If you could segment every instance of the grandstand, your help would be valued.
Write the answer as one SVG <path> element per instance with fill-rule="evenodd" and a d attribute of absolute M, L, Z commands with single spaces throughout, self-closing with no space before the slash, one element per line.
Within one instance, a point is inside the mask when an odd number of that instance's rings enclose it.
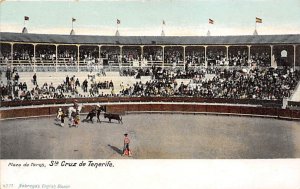
<path fill-rule="evenodd" d="M 38 85 L 50 85 L 49 80 L 56 87 L 64 83 L 67 76 L 76 76 L 80 83 L 87 79 L 91 81 L 88 88 L 93 89 L 90 84 L 99 82 L 114 81 L 113 92 L 111 87 L 100 91 L 104 95 L 128 95 L 128 90 L 136 87 L 136 82 L 144 86 L 152 79 L 162 79 L 170 84 L 163 87 L 163 91 L 149 93 L 145 94 L 143 90 L 131 91 L 130 95 L 140 96 L 153 95 L 182 95 L 221 98 L 243 98 L 276 99 L 291 98 L 293 102 L 298 100 L 297 84 L 299 80 L 298 73 L 300 66 L 300 35 L 221 36 L 192 37 L 184 36 L 101 36 L 63 35 L 29 34 L 9 33 L 1 32 L 0 37 L 0 70 L 7 75 L 18 73 L 21 82 L 26 82 L 27 90 L 35 87 L 31 81 L 34 72 L 38 78 Z M 280 86 L 275 87 L 272 91 L 265 91 L 266 95 L 253 95 L 254 91 L 241 94 L 225 94 L 221 91 L 211 90 L 210 87 L 217 88 L 234 83 L 230 90 L 244 90 L 242 86 L 237 86 L 236 79 L 245 80 L 239 72 L 243 72 L 247 75 L 251 72 L 253 76 L 258 77 L 255 82 L 259 82 L 264 79 L 266 71 L 270 80 L 274 76 L 278 77 L 277 84 L 287 88 L 282 90 Z M 93 94 L 76 87 L 77 96 L 65 95 L 67 97 L 88 97 L 99 96 L 99 92 L 96 88 Z M 266 87 L 271 88 L 274 83 L 261 83 L 260 88 Z M 14 74 L 8 78 L 2 74 L 1 82 L 7 79 L 14 79 Z M 232 78 L 228 74 L 237 76 L 234 70 L 238 71 L 238 77 Z M 270 68 L 276 71 L 267 72 Z M 152 90 L 159 90 L 155 86 Z M 70 90 L 73 95 L 75 90 Z M 176 78 L 176 84 L 173 83 Z"/>
<path fill-rule="evenodd" d="M 186 63 L 193 67 L 208 66 L 249 66 L 253 64 L 260 66 L 288 66 L 295 69 L 300 67 L 300 62 L 299 58 L 300 50 L 299 43 L 300 45 L 299 35 L 272 35 L 250 36 L 217 36 L 201 37 L 175 36 L 171 37 L 147 36 L 81 36 L 33 34 L 6 33 L 2 32 L 0 36 L 1 48 L 1 70 L 8 62 L 13 66 L 23 65 L 26 68 L 18 68 L 22 71 L 38 71 L 89 71 L 92 65 L 107 66 L 111 68 L 130 67 L 150 67 L 153 65 L 164 67 L 185 67 Z"/>

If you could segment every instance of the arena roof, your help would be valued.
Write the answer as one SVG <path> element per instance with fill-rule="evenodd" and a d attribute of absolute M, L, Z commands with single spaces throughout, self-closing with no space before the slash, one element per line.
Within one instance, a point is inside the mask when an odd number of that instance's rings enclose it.
<path fill-rule="evenodd" d="M 28 34 L 16 33 L 0 32 L 0 42 L 13 42 L 44 43 L 67 44 L 98 44 L 121 45 L 251 45 L 258 44 L 256 45 L 265 44 L 300 44 L 300 34 L 276 35 L 262 35 L 226 36 L 102 36 L 80 35 L 68 35 L 46 34 Z"/>

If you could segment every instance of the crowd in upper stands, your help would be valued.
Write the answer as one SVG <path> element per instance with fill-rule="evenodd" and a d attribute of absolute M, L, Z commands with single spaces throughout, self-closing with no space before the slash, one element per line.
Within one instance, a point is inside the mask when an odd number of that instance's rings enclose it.
<path fill-rule="evenodd" d="M 196 51 L 187 51 L 186 54 L 186 60 L 187 64 L 191 65 L 189 66 L 196 65 L 201 66 L 205 66 L 205 56 L 203 50 L 202 52 Z"/>
<path fill-rule="evenodd" d="M 162 55 L 163 55 L 162 50 L 163 49 L 153 49 L 145 51 L 144 51 L 143 55 L 145 59 L 145 60 L 149 61 L 153 62 L 151 61 L 158 62 L 156 61 L 161 61 L 163 60 Z"/>
<path fill-rule="evenodd" d="M 247 65 L 251 64 L 248 59 L 248 52 L 244 51 L 243 52 L 239 51 L 236 53 L 229 53 L 228 58 L 228 65 L 231 66 L 249 66 Z"/>
<path fill-rule="evenodd" d="M 181 51 L 174 49 L 175 50 L 170 50 L 165 52 L 164 55 L 164 59 L 167 64 L 170 63 L 168 64 L 172 64 L 176 63 L 176 64 L 183 61 L 183 51 Z"/>
<path fill-rule="evenodd" d="M 271 66 L 271 57 L 269 53 L 265 52 L 260 52 L 262 53 L 256 53 L 255 55 L 251 55 L 251 63 L 253 64 L 257 64 L 255 65 L 263 67 L 267 67 Z"/>
<path fill-rule="evenodd" d="M 77 64 L 79 57 L 80 63 L 81 66 L 110 65 L 119 66 L 123 63 L 123 66 L 132 66 L 136 67 L 141 66 L 147 66 L 147 62 L 152 65 L 153 62 L 160 62 L 162 65 L 163 55 L 162 47 L 144 47 L 143 56 L 142 57 L 141 47 L 122 47 L 122 56 L 120 47 L 115 46 L 109 47 L 102 47 L 100 51 L 100 58 L 99 55 L 99 47 L 80 47 L 79 52 L 79 56 L 78 58 L 78 50 L 76 46 L 60 46 L 56 56 L 55 46 L 47 45 L 36 45 L 36 54 L 34 58 L 33 45 L 20 45 L 15 47 L 13 58 L 16 63 L 32 65 L 34 61 L 35 65 L 44 65 L 46 63 L 55 65 L 56 59 L 57 57 L 59 66 L 73 66 Z M 248 58 L 248 51 L 244 49 L 236 51 L 229 51 L 227 57 L 225 48 L 213 49 L 214 48 L 207 50 L 206 59 L 205 58 L 204 50 L 194 49 L 186 50 L 185 55 L 186 67 L 197 66 L 247 66 L 254 65 L 262 67 L 269 67 L 271 64 L 271 57 L 267 50 L 265 50 L 254 52 Z M 164 49 L 164 59 L 166 65 L 176 67 L 180 62 L 182 65 L 184 57 L 183 49 L 179 47 L 169 47 Z M 10 48 L 3 48 L 0 53 L 0 61 L 3 63 L 11 57 Z"/>

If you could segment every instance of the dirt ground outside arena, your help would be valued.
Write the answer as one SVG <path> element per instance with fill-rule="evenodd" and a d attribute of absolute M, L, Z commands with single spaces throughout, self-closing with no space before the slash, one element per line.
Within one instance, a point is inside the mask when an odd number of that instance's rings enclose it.
<path fill-rule="evenodd" d="M 121 156 L 123 145 L 123 134 L 128 133 L 131 140 L 130 147 L 133 153 L 133 159 L 245 159 L 254 159 L 258 158 L 262 159 L 277 158 L 300 158 L 300 121 L 289 121 L 263 118 L 204 115 L 178 114 L 128 114 L 123 116 L 123 125 L 114 120 L 110 123 L 101 117 L 104 122 L 98 123 L 91 123 L 81 122 L 79 128 L 69 128 L 66 123 L 65 127 L 60 127 L 54 117 L 21 119 L 11 120 L 2 120 L 0 126 L 0 150 L 1 159 L 129 159 Z M 81 114 L 81 121 L 85 116 Z"/>

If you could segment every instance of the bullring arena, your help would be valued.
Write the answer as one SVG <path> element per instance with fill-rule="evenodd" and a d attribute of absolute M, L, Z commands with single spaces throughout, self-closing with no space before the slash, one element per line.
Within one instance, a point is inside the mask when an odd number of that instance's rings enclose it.
<path fill-rule="evenodd" d="M 1 81 L 0 136 L 1 148 L 0 159 L 120 159 L 134 158 L 139 159 L 213 159 L 300 158 L 300 153 L 300 72 L 300 35 L 289 35 L 197 37 L 155 37 L 85 36 L 2 33 L 0 40 Z M 65 126 L 61 126 L 59 121 L 55 119 L 57 111 L 61 107 L 65 112 L 75 104 L 80 105 L 83 109 L 79 111 L 80 121 L 78 128 L 69 127 L 69 119 L 65 118 Z M 99 124 L 94 117 L 94 123 L 82 121 L 98 105 L 106 107 L 105 112 L 101 112 Z M 128 133 L 133 157 L 122 157 L 123 133 Z M 111 123 L 103 117 L 104 113 L 119 114 L 122 118 L 122 124 L 113 119 Z"/>

